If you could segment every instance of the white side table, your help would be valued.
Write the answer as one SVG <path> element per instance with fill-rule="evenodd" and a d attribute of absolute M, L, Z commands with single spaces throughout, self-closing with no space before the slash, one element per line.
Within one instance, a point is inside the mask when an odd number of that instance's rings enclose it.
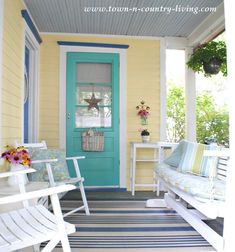
<path fill-rule="evenodd" d="M 8 182 L 2 179 L 1 181 L 0 179 L 0 197 L 2 197 L 12 195 L 19 193 L 20 193 L 20 191 L 18 187 L 13 187 L 8 185 Z M 45 182 L 30 182 L 25 185 L 26 192 L 28 192 L 33 191 L 41 189 L 44 189 L 49 187 L 49 183 Z M 0 211 L 1 212 L 3 212 L 22 207 L 22 203 L 17 203 L 12 204 L 1 206 Z M 35 200 L 30 201 L 30 204 L 34 204 L 39 200 L 37 199 Z"/>
<path fill-rule="evenodd" d="M 136 163 L 139 162 L 151 162 L 158 163 L 163 161 L 164 159 L 164 150 L 167 149 L 173 149 L 175 148 L 177 144 L 176 143 L 162 142 L 150 143 L 152 142 L 147 143 L 139 142 L 131 142 L 131 164 L 130 168 L 131 190 L 133 197 L 135 193 L 135 188 L 136 186 L 141 187 L 152 187 L 157 189 L 157 195 L 159 195 L 159 183 L 158 181 L 152 184 L 137 184 L 136 181 Z M 154 154 L 152 158 L 141 158 L 137 157 L 137 149 L 154 149 Z M 156 181 L 155 178 L 154 181 Z"/>

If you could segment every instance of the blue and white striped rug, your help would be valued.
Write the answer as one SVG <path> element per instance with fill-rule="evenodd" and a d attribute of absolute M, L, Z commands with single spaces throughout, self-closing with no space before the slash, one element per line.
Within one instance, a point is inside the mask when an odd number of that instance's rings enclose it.
<path fill-rule="evenodd" d="M 215 251 L 204 238 L 203 238 L 187 223 L 174 211 L 166 208 L 145 208 L 145 202 L 141 201 L 95 201 L 89 203 L 91 215 L 87 216 L 82 213 L 78 213 L 68 216 L 65 220 L 76 225 L 76 233 L 69 236 L 70 244 L 73 251 L 85 252 L 96 251 L 116 252 L 139 251 L 211 251 Z M 64 213 L 78 204 L 78 201 L 61 201 Z M 54 251 L 62 251 L 59 248 Z"/>

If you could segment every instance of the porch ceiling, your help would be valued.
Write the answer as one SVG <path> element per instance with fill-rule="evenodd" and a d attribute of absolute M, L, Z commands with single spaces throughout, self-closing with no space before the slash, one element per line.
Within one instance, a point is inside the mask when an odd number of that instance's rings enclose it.
<path fill-rule="evenodd" d="M 197 27 L 212 13 L 208 12 L 201 12 L 197 14 L 185 11 L 183 12 L 181 7 L 191 7 L 195 8 L 216 7 L 223 3 L 223 0 L 163 0 L 154 0 L 150 1 L 142 0 L 70 0 L 24 0 L 25 3 L 40 32 L 78 33 L 89 34 L 117 35 L 140 36 L 173 37 L 188 37 L 196 27 Z M 109 6 L 114 7 L 125 7 L 129 8 L 129 12 L 85 12 L 84 7 L 105 7 L 109 10 Z M 171 13 L 167 15 L 167 10 L 160 9 L 159 12 L 141 12 L 141 7 L 171 7 Z M 138 9 L 137 12 L 131 10 L 136 7 Z M 176 11 L 177 6 L 181 11 Z"/>

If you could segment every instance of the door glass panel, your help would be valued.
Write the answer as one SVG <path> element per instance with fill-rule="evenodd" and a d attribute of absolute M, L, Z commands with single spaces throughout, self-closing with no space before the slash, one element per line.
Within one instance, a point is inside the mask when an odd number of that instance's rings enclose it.
<path fill-rule="evenodd" d="M 111 117 L 112 119 L 111 112 L 111 107 L 104 107 L 99 109 L 99 112 L 97 109 L 93 108 L 89 110 L 88 111 L 87 107 L 81 108 L 83 107 L 78 107 L 76 110 L 76 128 L 78 128 L 82 127 L 82 128 L 86 127 L 90 128 L 91 127 L 111 127 Z"/>
<path fill-rule="evenodd" d="M 111 106 L 112 91 L 112 87 L 110 86 L 104 85 L 94 86 L 96 85 L 91 85 L 77 84 L 76 95 L 76 104 L 79 105 L 88 105 L 88 103 L 83 99 L 90 99 L 93 93 L 94 93 L 96 99 L 103 99 L 98 103 L 99 107 L 100 105 L 107 106 Z"/>
<path fill-rule="evenodd" d="M 111 74 L 112 66 L 110 63 L 77 63 L 76 69 L 77 73 L 76 79 L 77 77 L 77 82 L 82 83 L 111 83 L 112 78 Z"/>
<path fill-rule="evenodd" d="M 75 128 L 105 127 L 112 127 L 112 85 L 111 80 L 112 78 L 111 69 L 112 71 L 111 64 L 95 63 L 77 63 L 76 70 L 77 70 L 76 79 L 77 77 L 76 88 L 76 101 L 75 124 Z M 100 101 L 94 102 L 92 107 L 89 107 L 92 96 L 96 99 L 100 99 Z"/>

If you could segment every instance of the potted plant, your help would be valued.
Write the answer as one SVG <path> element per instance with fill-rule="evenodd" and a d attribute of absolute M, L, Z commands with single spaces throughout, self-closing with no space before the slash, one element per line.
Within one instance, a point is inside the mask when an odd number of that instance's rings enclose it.
<path fill-rule="evenodd" d="M 150 132 L 146 129 L 139 129 L 140 133 L 141 131 L 142 142 L 149 142 L 150 140 Z"/>
<path fill-rule="evenodd" d="M 195 72 L 204 72 L 205 77 L 209 77 L 213 74 L 217 74 L 220 70 L 225 77 L 227 74 L 227 64 L 226 59 L 227 61 L 226 52 L 226 45 L 224 41 L 212 41 L 198 47 L 191 56 L 189 60 L 186 64 L 190 68 Z"/>

